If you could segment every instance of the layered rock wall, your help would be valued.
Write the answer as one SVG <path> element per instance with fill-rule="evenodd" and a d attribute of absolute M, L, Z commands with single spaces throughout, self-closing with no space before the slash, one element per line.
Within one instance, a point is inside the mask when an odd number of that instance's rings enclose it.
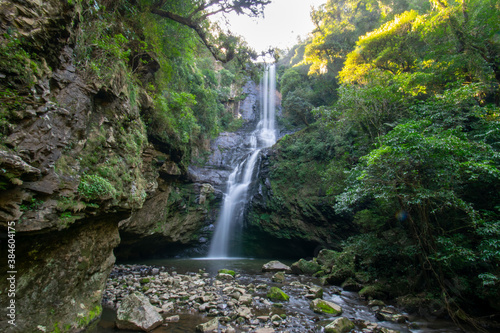
<path fill-rule="evenodd" d="M 75 37 L 80 17 L 76 7 L 68 1 L 5 1 L 0 3 L 0 44 L 2 51 L 0 62 L 0 127 L 0 203 L 1 257 L 3 261 L 10 256 L 15 263 L 11 270 L 16 273 L 0 272 L 1 309 L 5 309 L 15 300 L 15 321 L 3 315 L 0 320 L 1 332 L 81 331 L 100 315 L 102 294 L 105 282 L 115 260 L 113 250 L 119 243 L 119 222 L 141 207 L 147 195 L 156 192 L 158 173 L 145 163 L 147 148 L 151 148 L 146 139 L 145 127 L 140 118 L 141 105 L 131 102 L 124 72 L 115 72 L 107 82 L 90 77 L 78 68 L 74 57 Z M 7 233 L 15 230 L 15 250 L 6 247 Z M 13 285 L 6 279 L 13 274 L 16 280 Z M 14 287 L 15 297 L 4 297 Z"/>

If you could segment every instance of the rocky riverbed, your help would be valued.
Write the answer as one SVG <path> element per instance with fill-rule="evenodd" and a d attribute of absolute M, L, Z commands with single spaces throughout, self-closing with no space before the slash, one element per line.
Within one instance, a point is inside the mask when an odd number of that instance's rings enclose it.
<path fill-rule="evenodd" d="M 356 296 L 337 287 L 319 285 L 318 281 L 308 276 L 289 274 L 287 266 L 262 268 L 266 271 L 259 274 L 238 274 L 230 270 L 220 270 L 216 273 L 210 273 L 203 270 L 181 274 L 168 268 L 157 266 L 135 265 L 119 265 L 115 266 L 107 283 L 103 306 L 116 312 L 114 323 L 107 322 L 108 331 L 101 330 L 97 332 L 112 332 L 111 327 L 116 325 L 120 329 L 160 332 L 255 332 L 404 332 L 455 332 L 449 327 L 444 330 L 421 329 L 404 314 L 380 301 L 362 304 L 361 300 L 355 300 Z M 349 306 L 345 294 L 354 303 Z M 353 311 L 357 306 L 363 310 Z"/>

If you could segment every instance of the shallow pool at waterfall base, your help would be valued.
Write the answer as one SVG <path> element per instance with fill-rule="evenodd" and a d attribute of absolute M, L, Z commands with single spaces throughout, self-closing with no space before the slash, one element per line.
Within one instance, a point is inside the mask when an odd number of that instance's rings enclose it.
<path fill-rule="evenodd" d="M 275 273 L 271 272 L 263 273 L 262 266 L 271 260 L 242 258 L 232 258 L 216 259 L 198 258 L 196 259 L 160 259 L 120 264 L 129 264 L 136 269 L 143 271 L 145 266 L 160 268 L 172 276 L 188 275 L 194 276 L 201 271 L 205 272 L 205 279 L 207 287 L 215 286 L 215 277 L 220 269 L 230 269 L 236 272 L 235 280 L 218 282 L 220 290 L 215 293 L 221 297 L 226 284 L 236 283 L 245 289 L 250 283 L 254 286 L 249 293 L 254 297 L 252 309 L 253 324 L 247 322 L 243 329 L 234 322 L 230 323 L 236 333 L 245 332 L 253 332 L 252 326 L 256 327 L 260 325 L 257 320 L 258 316 L 286 315 L 286 319 L 278 326 L 273 326 L 276 332 L 300 333 L 305 332 L 319 333 L 324 331 L 323 327 L 336 318 L 326 314 L 318 314 L 313 312 L 310 307 L 311 299 L 305 297 L 306 286 L 321 285 L 319 279 L 303 275 L 286 274 L 284 283 L 273 282 L 272 277 Z M 453 323 L 444 320 L 428 319 L 410 317 L 411 327 L 407 323 L 399 324 L 377 320 L 375 314 L 365 301 L 361 299 L 357 293 L 344 291 L 340 287 L 332 286 L 322 286 L 324 292 L 323 299 L 337 304 L 343 308 L 342 316 L 358 321 L 367 321 L 403 333 L 456 333 L 460 332 Z M 152 333 L 165 333 L 196 332 L 196 326 L 214 319 L 203 312 L 199 312 L 192 307 L 185 308 L 181 310 L 175 310 L 163 315 L 167 317 L 178 315 L 179 320 L 154 329 Z M 98 326 L 86 333 L 131 333 L 135 331 L 119 330 L 115 327 L 116 311 L 105 306 Z M 279 307 L 273 305 L 256 307 L 256 303 L 263 304 L 268 289 L 274 286 L 280 288 L 290 296 L 289 301 L 281 303 Z M 217 303 L 237 303 L 227 295 Z M 280 260 L 283 264 L 292 265 L 292 261 Z M 225 327 L 221 323 L 219 332 L 225 332 Z M 362 332 L 361 328 L 352 332 Z M 258 287 L 266 285 L 265 290 Z M 222 305 L 226 311 L 230 308 Z M 268 325 L 274 325 L 270 321 Z"/>
<path fill-rule="evenodd" d="M 262 267 L 265 263 L 275 259 L 270 259 L 235 257 L 215 258 L 202 257 L 198 258 L 183 258 L 151 259 L 128 262 L 120 262 L 120 264 L 136 264 L 152 266 L 161 266 L 166 268 L 170 271 L 175 271 L 180 274 L 183 274 L 189 272 L 197 272 L 201 269 L 210 274 L 216 274 L 219 269 L 230 269 L 242 274 L 257 274 L 261 273 Z M 279 259 L 279 261 L 287 265 L 290 265 L 295 261 L 287 259 L 285 260 Z"/>

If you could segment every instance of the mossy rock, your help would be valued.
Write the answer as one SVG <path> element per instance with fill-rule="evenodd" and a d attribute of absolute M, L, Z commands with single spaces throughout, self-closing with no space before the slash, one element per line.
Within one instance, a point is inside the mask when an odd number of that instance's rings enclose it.
<path fill-rule="evenodd" d="M 270 291 L 266 295 L 270 300 L 278 302 L 283 301 L 287 301 L 289 300 L 289 296 L 280 289 L 281 288 L 275 287 L 271 287 Z"/>
<path fill-rule="evenodd" d="M 327 274 L 324 270 L 320 270 L 313 274 L 313 277 L 319 277 L 317 278 L 325 276 Z"/>
<path fill-rule="evenodd" d="M 362 285 L 352 278 L 349 278 L 345 280 L 341 285 L 342 288 L 347 291 L 359 292 L 363 287 Z"/>
<path fill-rule="evenodd" d="M 222 273 L 223 274 L 228 274 L 233 276 L 234 278 L 236 274 L 235 271 L 227 269 L 221 269 L 217 272 L 220 274 Z"/>
<path fill-rule="evenodd" d="M 340 253 L 336 251 L 327 249 L 322 249 L 318 254 L 316 258 L 318 263 L 325 266 L 329 267 L 334 266 Z"/>
<path fill-rule="evenodd" d="M 310 306 L 311 310 L 312 310 L 316 313 L 321 313 L 335 315 L 333 316 L 340 315 L 342 312 L 342 308 L 338 305 L 332 302 L 327 301 L 318 298 L 311 301 Z"/>
<path fill-rule="evenodd" d="M 140 281 L 141 284 L 146 284 L 150 282 L 150 278 L 142 278 Z"/>
<path fill-rule="evenodd" d="M 345 333 L 349 332 L 354 329 L 355 329 L 355 324 L 347 318 L 343 317 L 341 317 L 336 319 L 325 327 L 325 333 Z"/>
<path fill-rule="evenodd" d="M 345 281 L 353 276 L 353 272 L 350 271 L 350 270 L 334 266 L 331 273 L 321 278 L 323 282 L 324 280 L 324 284 L 339 285 L 340 285 Z"/>
<path fill-rule="evenodd" d="M 301 274 L 312 275 L 321 270 L 322 269 L 321 265 L 317 263 L 314 259 L 310 261 L 304 260 L 305 259 L 300 259 L 300 260 L 296 262 L 291 265 L 292 272 L 295 274 Z"/>
<path fill-rule="evenodd" d="M 285 281 L 285 273 L 283 272 L 276 272 L 272 277 L 272 281 L 275 282 L 280 283 L 284 283 Z"/>
<path fill-rule="evenodd" d="M 385 288 L 382 285 L 378 284 L 374 284 L 372 285 L 368 285 L 364 287 L 359 291 L 359 295 L 367 299 L 385 299 L 386 295 L 384 291 Z"/>

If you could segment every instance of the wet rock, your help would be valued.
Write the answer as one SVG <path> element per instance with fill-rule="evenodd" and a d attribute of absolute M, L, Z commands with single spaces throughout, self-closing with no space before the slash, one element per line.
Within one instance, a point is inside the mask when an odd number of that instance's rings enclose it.
<path fill-rule="evenodd" d="M 322 249 L 318 254 L 316 258 L 318 263 L 321 265 L 328 267 L 332 267 L 335 263 L 337 258 L 338 258 L 339 252 L 332 250 L 326 249 Z"/>
<path fill-rule="evenodd" d="M 357 282 L 352 278 L 349 278 L 341 284 L 341 286 L 344 290 L 348 291 L 359 292 L 363 287 L 362 285 Z"/>
<path fill-rule="evenodd" d="M 200 325 L 196 326 L 196 331 L 205 333 L 206 332 L 211 332 L 215 330 L 218 330 L 219 322 L 219 318 L 215 318 L 203 324 L 198 324 Z"/>
<path fill-rule="evenodd" d="M 401 314 L 395 309 L 391 307 L 383 307 L 383 308 L 377 311 L 376 314 L 376 318 L 379 320 L 384 321 L 388 321 L 398 323 L 402 323 L 406 322 L 407 318 L 405 315 Z"/>
<path fill-rule="evenodd" d="M 247 319 L 251 319 L 252 316 L 251 309 L 247 307 L 243 306 L 237 309 L 237 315 L 240 317 Z"/>
<path fill-rule="evenodd" d="M 375 299 L 386 298 L 386 296 L 381 285 L 380 284 L 377 284 L 373 285 L 369 285 L 364 287 L 359 291 L 359 295 L 365 298 L 366 299 Z"/>
<path fill-rule="evenodd" d="M 272 277 L 272 281 L 275 282 L 280 283 L 284 283 L 285 281 L 285 273 L 283 272 L 276 272 Z"/>
<path fill-rule="evenodd" d="M 347 318 L 343 317 L 341 317 L 336 319 L 325 327 L 325 333 L 345 333 L 349 332 L 353 329 L 355 328 L 355 324 Z"/>
<path fill-rule="evenodd" d="M 271 261 L 263 265 L 262 270 L 264 272 L 274 272 L 283 271 L 286 273 L 291 273 L 291 268 L 288 266 L 278 261 Z"/>
<path fill-rule="evenodd" d="M 247 305 L 251 305 L 253 300 L 252 301 L 252 296 L 247 294 L 243 294 L 245 295 L 240 296 L 239 301 L 241 304 Z"/>
<path fill-rule="evenodd" d="M 233 280 L 234 278 L 234 276 L 230 274 L 224 273 L 218 273 L 218 275 L 216 277 L 217 279 L 222 280 Z"/>
<path fill-rule="evenodd" d="M 180 316 L 179 315 L 175 315 L 173 316 L 167 317 L 163 320 L 166 322 L 176 322 L 180 320 Z"/>
<path fill-rule="evenodd" d="M 310 309 L 317 313 L 322 313 L 326 314 L 339 315 L 342 313 L 342 308 L 338 305 L 332 302 L 327 301 L 322 299 L 316 299 L 310 302 Z"/>
<path fill-rule="evenodd" d="M 274 314 L 271 318 L 271 322 L 275 325 L 277 325 L 281 324 L 282 320 L 282 319 L 278 314 Z"/>
<path fill-rule="evenodd" d="M 227 269 L 221 269 L 217 272 L 220 274 L 222 273 L 225 274 L 229 274 L 233 276 L 234 277 L 236 273 L 235 272 L 235 271 Z"/>
<path fill-rule="evenodd" d="M 375 300 L 370 300 L 368 303 L 368 305 L 374 307 L 372 306 L 377 306 L 381 307 L 385 306 L 385 303 L 383 301 L 374 299 Z"/>
<path fill-rule="evenodd" d="M 283 301 L 287 301 L 289 300 L 289 296 L 279 288 L 275 287 L 271 287 L 270 291 L 266 295 L 270 300 L 278 302 Z"/>
<path fill-rule="evenodd" d="M 308 260 L 301 259 L 300 260 L 294 263 L 290 266 L 292 273 L 297 274 L 303 274 L 312 275 L 321 270 L 322 269 L 321 265 L 316 262 L 316 260 L 306 261 Z"/>
<path fill-rule="evenodd" d="M 273 328 L 265 327 L 263 328 L 259 328 L 255 330 L 255 333 L 272 333 L 276 332 Z"/>
<path fill-rule="evenodd" d="M 123 299 L 117 313 L 117 320 L 116 324 L 119 329 L 130 330 L 140 330 L 148 332 L 159 326 L 163 323 L 163 319 L 151 304 L 146 297 L 136 293 L 127 296 Z"/>
<path fill-rule="evenodd" d="M 323 288 L 322 288 L 318 286 L 310 286 L 312 287 L 308 287 L 309 291 L 309 293 L 305 295 L 306 298 L 313 299 L 321 299 L 323 296 L 323 292 L 324 294 Z"/>

